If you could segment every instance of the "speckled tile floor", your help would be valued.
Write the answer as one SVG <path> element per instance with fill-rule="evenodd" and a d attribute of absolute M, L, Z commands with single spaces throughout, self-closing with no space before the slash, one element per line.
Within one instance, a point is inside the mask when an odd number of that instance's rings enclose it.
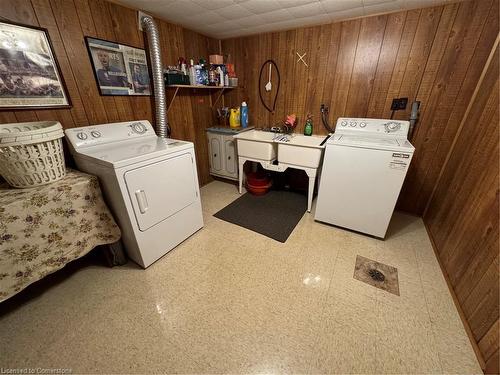
<path fill-rule="evenodd" d="M 0 368 L 69 368 L 75 373 L 314 373 L 401 373 L 477 373 L 481 372 L 442 275 L 421 219 L 400 213 L 395 214 L 385 242 L 315 222 L 312 215 L 306 213 L 286 243 L 281 243 L 213 217 L 214 213 L 238 197 L 236 186 L 216 181 L 204 187 L 202 193 L 205 227 L 147 270 L 141 270 L 131 262 L 123 267 L 107 268 L 90 256 L 77 261 L 0 305 Z M 354 279 L 353 272 L 357 254 L 398 268 L 400 297 Z"/>

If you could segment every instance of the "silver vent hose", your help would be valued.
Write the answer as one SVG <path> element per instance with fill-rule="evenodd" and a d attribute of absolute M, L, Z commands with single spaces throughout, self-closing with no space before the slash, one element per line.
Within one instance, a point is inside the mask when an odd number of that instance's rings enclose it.
<path fill-rule="evenodd" d="M 166 102 L 164 81 L 163 74 L 163 67 L 161 58 L 161 54 L 159 34 L 155 21 L 151 16 L 145 15 L 141 17 L 141 24 L 147 35 L 149 50 L 149 55 L 152 67 L 153 88 L 155 104 L 156 128 L 158 136 L 165 138 L 168 138 L 169 134 L 169 130 L 166 107 Z"/>

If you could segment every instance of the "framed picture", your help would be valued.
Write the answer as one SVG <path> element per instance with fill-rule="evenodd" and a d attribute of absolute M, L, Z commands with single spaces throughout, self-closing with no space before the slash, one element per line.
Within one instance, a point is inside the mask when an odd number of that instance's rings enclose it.
<path fill-rule="evenodd" d="M 70 108 L 71 104 L 49 37 L 47 29 L 2 21 L 0 25 L 0 109 L 32 109 L 55 108 Z"/>
<path fill-rule="evenodd" d="M 121 95 L 132 96 L 137 95 L 144 96 L 151 95 L 150 79 L 145 50 L 126 45 L 100 39 L 89 37 L 85 37 L 86 42 L 89 55 L 92 64 L 97 85 L 100 91 L 101 95 Z"/>

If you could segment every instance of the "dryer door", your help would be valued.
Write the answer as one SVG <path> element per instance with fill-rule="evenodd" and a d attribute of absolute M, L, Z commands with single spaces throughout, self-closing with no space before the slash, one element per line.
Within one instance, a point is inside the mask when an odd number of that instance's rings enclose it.
<path fill-rule="evenodd" d="M 197 198 L 197 188 L 196 184 L 194 164 L 190 152 L 182 155 L 163 160 L 155 163 L 127 171 L 124 176 L 127 188 L 139 229 L 144 231 L 173 215 L 193 203 Z"/>

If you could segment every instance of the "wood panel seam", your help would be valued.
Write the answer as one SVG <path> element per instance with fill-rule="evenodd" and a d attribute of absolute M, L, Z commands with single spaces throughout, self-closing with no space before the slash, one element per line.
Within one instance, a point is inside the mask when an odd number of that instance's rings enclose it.
<path fill-rule="evenodd" d="M 462 130 L 465 123 L 467 117 L 472 107 L 474 99 L 475 99 L 491 62 L 495 54 L 496 48 L 498 47 L 500 39 L 500 32 L 496 39 L 489 56 L 484 67 L 479 80 L 474 91 L 467 108 L 465 113 L 458 128 L 447 155 L 434 186 L 434 187 L 428 200 L 424 211 L 422 216 L 425 217 L 427 213 L 435 193 L 440 182 L 445 169 L 449 161 L 455 145 Z"/>

